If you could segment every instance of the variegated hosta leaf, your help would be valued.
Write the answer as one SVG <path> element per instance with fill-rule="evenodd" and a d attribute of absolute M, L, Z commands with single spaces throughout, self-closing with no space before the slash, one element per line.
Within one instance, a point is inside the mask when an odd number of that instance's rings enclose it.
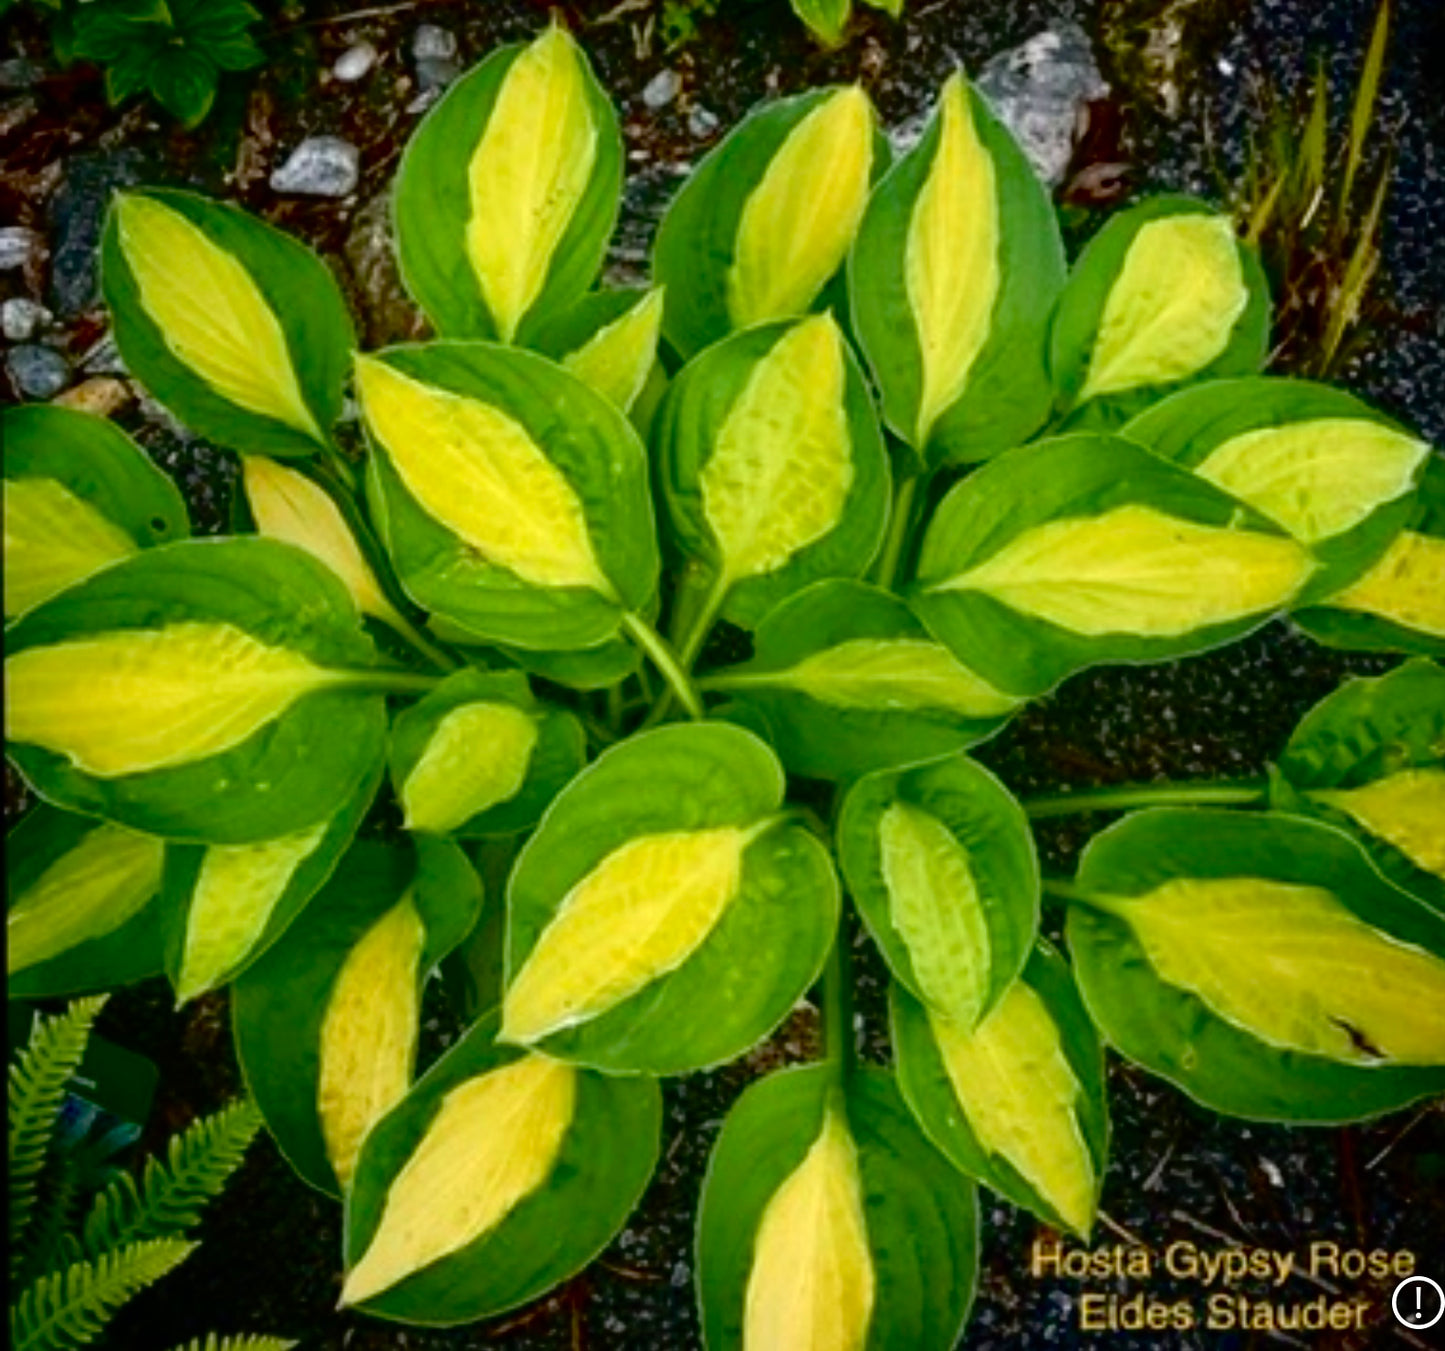
<path fill-rule="evenodd" d="M 1326 888 L 1241 877 L 1176 880 L 1120 904 L 1112 911 L 1130 925 L 1161 980 L 1197 994 L 1212 1011 L 1272 1045 L 1353 1063 L 1445 1064 L 1445 959 L 1395 939 L 1358 919 Z"/>
<path fill-rule="evenodd" d="M 706 156 L 671 202 L 659 230 L 654 253 L 654 275 L 669 288 L 664 327 L 670 343 L 686 360 L 739 328 L 802 316 L 815 306 L 842 265 L 866 205 L 871 180 L 886 162 L 888 146 L 878 133 L 868 96 L 857 86 L 816 90 L 757 108 Z"/>
<path fill-rule="evenodd" d="M 302 862 L 313 853 L 326 833 L 326 822 L 280 839 L 253 844 L 208 847 L 196 882 L 188 915 L 183 955 L 176 991 L 178 1005 L 185 1003 L 217 985 L 249 953 L 264 930 L 272 912 Z"/>
<path fill-rule="evenodd" d="M 745 829 L 733 826 L 687 832 L 672 832 L 635 838 L 610 853 L 568 892 L 519 971 L 510 979 L 503 1006 L 502 1040 L 531 1044 L 561 1029 L 599 1016 L 686 961 L 715 929 L 728 905 L 736 899 L 741 884 L 743 853 L 771 821 Z"/>
<path fill-rule="evenodd" d="M 1387 880 L 1349 834 L 1295 814 L 1158 809 L 1133 814 L 1092 840 L 1084 855 L 1068 920 L 1069 945 L 1083 996 L 1104 1036 L 1122 1055 L 1168 1078 L 1214 1109 L 1259 1119 L 1320 1122 L 1357 1120 L 1445 1090 L 1445 918 Z"/>
<path fill-rule="evenodd" d="M 361 611 L 393 626 L 400 618 L 386 597 L 334 500 L 321 486 L 307 476 L 266 457 L 249 455 L 242 457 L 242 474 L 247 503 L 259 534 L 308 550 L 341 578 Z"/>
<path fill-rule="evenodd" d="M 139 551 L 131 537 L 97 508 L 54 479 L 37 477 L 5 480 L 3 500 L 4 526 L 4 609 L 7 617 L 24 613 L 109 564 Z"/>
<path fill-rule="evenodd" d="M 419 968 L 425 931 L 411 896 L 405 897 L 375 922 L 347 955 L 331 987 L 320 1029 L 317 1110 L 330 1162 L 343 1188 L 349 1185 L 363 1139 L 373 1123 L 401 1099 L 410 1084 L 419 1024 Z"/>
<path fill-rule="evenodd" d="M 385 362 L 358 355 L 357 380 L 365 418 L 406 487 L 424 510 L 490 563 L 513 572 L 524 581 L 539 587 L 586 587 L 610 597 L 613 587 L 601 572 L 588 532 L 586 514 L 575 490 L 520 423 L 495 406 L 413 379 Z"/>
<path fill-rule="evenodd" d="M 129 436 L 104 418 L 54 406 L 27 404 L 0 412 L 0 441 L 4 447 L 4 607 L 7 618 L 22 614 L 115 561 L 136 554 L 140 549 L 185 536 L 188 528 L 185 507 L 172 483 Z"/>
<path fill-rule="evenodd" d="M 874 117 L 867 94 L 857 85 L 834 91 L 815 106 L 788 133 L 743 202 L 731 263 L 726 274 L 728 314 L 735 329 L 804 313 L 842 263 L 866 205 L 873 162 Z"/>
<path fill-rule="evenodd" d="M 705 1342 L 710 1351 L 861 1351 L 865 1348 L 946 1347 L 958 1342 L 976 1276 L 974 1187 L 925 1139 L 901 1098 L 892 1075 L 859 1066 L 840 1084 L 829 1067 L 815 1065 L 768 1076 L 751 1086 L 729 1113 L 707 1169 L 698 1226 L 698 1289 Z"/>
<path fill-rule="evenodd" d="M 291 648 L 271 646 L 232 624 L 188 621 L 153 629 L 120 630 L 27 649 L 7 659 L 6 738 L 61 754 L 90 775 L 109 778 L 186 764 L 236 747 L 310 693 L 354 682 L 353 674 L 322 669 Z"/>
<path fill-rule="evenodd" d="M 1050 311 L 1064 284 L 1065 258 L 1052 203 L 1015 141 L 959 71 L 944 83 L 933 118 L 915 148 L 883 178 L 872 195 L 848 262 L 851 325 L 872 369 L 888 427 L 912 448 L 908 470 L 981 459 L 1027 440 L 1048 418 L 1054 397 L 1044 359 Z"/>
<path fill-rule="evenodd" d="M 1231 220 L 1226 217 L 1187 214 L 1149 222 L 1136 233 L 1105 303 L 1080 400 L 1120 392 L 1141 385 L 1170 384 L 1204 369 L 1224 353 L 1234 326 L 1249 301 Z"/>
<path fill-rule="evenodd" d="M 1201 651 L 1241 635 L 1295 600 L 1316 574 L 1312 553 L 1209 483 L 1118 436 L 1075 433 L 1007 451 L 957 485 L 937 507 L 928 526 L 909 600 L 922 622 L 963 662 L 996 687 L 1013 694 L 1036 695 L 1075 670 L 1096 662 L 1151 661 Z"/>
<path fill-rule="evenodd" d="M 184 215 L 153 196 L 130 194 L 120 197 L 115 207 L 119 244 L 139 292 L 141 305 L 175 358 L 207 384 L 217 395 L 245 410 L 279 421 L 320 442 L 322 434 L 303 396 L 281 323 L 242 262 Z"/>
<path fill-rule="evenodd" d="M 899 771 L 880 771 L 860 778 L 845 796 L 837 827 L 839 860 L 858 909 L 896 978 L 930 1008 L 969 1030 L 998 1002 L 1023 967 L 1034 944 L 1038 926 L 1039 876 L 1031 834 L 1020 806 L 988 771 L 962 755 Z"/>
<path fill-rule="evenodd" d="M 156 838 L 109 823 L 94 825 L 21 890 L 13 894 L 6 920 L 7 973 L 12 976 L 66 953 L 80 944 L 110 935 L 139 913 L 159 891 L 164 857 L 164 843 Z"/>
<path fill-rule="evenodd" d="M 102 241 L 101 276 L 119 350 L 130 373 L 189 427 L 214 442 L 242 452 L 290 457 L 314 455 L 339 417 L 356 334 L 336 280 L 321 258 L 293 238 L 233 207 L 184 192 L 150 189 L 120 195 L 109 213 Z"/>
<path fill-rule="evenodd" d="M 961 74 L 954 73 L 945 84 L 938 103 L 939 137 L 931 168 L 916 201 L 909 225 L 904 267 L 908 294 L 917 330 L 922 370 L 922 386 L 912 443 L 918 448 L 926 445 L 938 416 L 957 400 L 986 341 L 1000 287 L 999 222 L 994 165 L 975 128 L 968 88 Z"/>
<path fill-rule="evenodd" d="M 351 1190 L 360 1148 L 377 1120 L 408 1093 L 416 1053 L 423 982 L 441 960 L 476 926 L 481 900 L 480 880 L 456 844 L 434 837 L 413 836 L 409 846 L 352 841 L 330 875 L 283 930 L 232 983 L 232 1014 L 237 1054 L 249 1088 L 283 1154 L 306 1182 L 331 1196 Z"/>
<path fill-rule="evenodd" d="M 1445 538 L 1402 529 L 1376 564 L 1353 584 L 1328 598 L 1330 607 L 1377 617 L 1436 639 L 1445 640 Z"/>
<path fill-rule="evenodd" d="M 837 526 L 854 476 L 850 430 L 844 404 L 845 373 L 841 334 L 830 314 L 802 321 L 784 336 L 758 364 L 719 429 L 716 446 L 701 472 L 703 510 L 719 545 L 722 574 L 731 582 L 778 570 L 798 552 Z"/>
<path fill-rule="evenodd" d="M 1415 488 L 1431 449 L 1343 391 L 1305 381 L 1269 377 L 1199 383 L 1156 403 L 1129 423 L 1123 434 L 1218 486 L 1274 522 L 1314 553 L 1320 566 L 1296 605 L 1309 606 L 1335 595 L 1375 563 L 1416 507 Z"/>
<path fill-rule="evenodd" d="M 406 829 L 446 834 L 474 816 L 514 797 L 524 782 L 539 733 L 535 719 L 513 705 L 502 703 L 475 703 L 462 705 L 444 716 L 421 757 L 404 782 L 400 792 Z"/>
<path fill-rule="evenodd" d="M 1038 994 L 1023 979 L 1015 982 L 990 1015 L 972 1032 L 939 1014 L 930 1015 L 930 1023 L 956 1096 L 982 1149 L 1007 1161 L 1045 1199 L 1076 1234 L 1090 1232 L 1098 1183 L 1074 1107 L 1081 1088 L 1063 1053 L 1059 1030 Z"/>
<path fill-rule="evenodd" d="M 744 1344 L 749 1348 L 774 1349 L 805 1347 L 820 1351 L 863 1351 L 875 1297 L 875 1277 L 865 1217 L 857 1150 L 840 1110 L 826 1110 L 822 1129 L 799 1165 L 786 1177 L 766 1205 L 759 1223 L 746 1293 Z"/>
<path fill-rule="evenodd" d="M 909 951 L 916 979 L 926 1002 L 965 1028 L 974 1026 L 987 999 L 991 953 L 989 937 L 967 853 L 943 823 L 934 816 L 902 801 L 885 808 L 879 823 L 882 870 L 890 904 L 890 916 Z"/>
<path fill-rule="evenodd" d="M 756 678 L 757 682 L 797 690 L 822 703 L 844 709 L 894 710 L 907 712 L 946 711 L 967 718 L 992 718 L 1012 711 L 1020 701 L 995 689 L 957 661 L 947 649 L 936 643 L 918 639 L 853 639 L 815 653 L 788 670 Z"/>
<path fill-rule="evenodd" d="M 646 1076 L 602 1076 L 535 1053 L 519 1053 L 495 1044 L 496 1016 L 480 1019 L 370 1132 L 347 1198 L 345 1248 L 348 1273 L 342 1300 L 377 1316 L 412 1324 L 443 1326 L 472 1322 L 533 1301 L 584 1267 L 612 1240 L 635 1205 L 657 1161 L 662 1100 L 656 1081 Z"/>
<path fill-rule="evenodd" d="M 1353 829 L 1378 867 L 1390 878 L 1437 909 L 1445 909 L 1445 674 L 1436 663 L 1415 659 L 1378 678 L 1350 680 L 1314 707 L 1300 721 L 1278 761 L 1278 773 L 1271 778 L 1271 803 L 1282 811 L 1311 815 Z"/>
<path fill-rule="evenodd" d="M 781 767 L 764 742 L 736 725 L 709 721 L 639 733 L 609 750 L 562 789 L 522 851 L 509 879 L 502 1040 L 537 1045 L 550 1055 L 613 1072 L 677 1073 L 729 1060 L 775 1027 L 821 970 L 839 898 L 826 850 L 799 823 L 778 816 L 784 783 Z M 745 965 L 736 961 L 741 950 L 753 954 Z"/>
<path fill-rule="evenodd" d="M 1059 301 L 1051 329 L 1051 366 L 1061 399 L 1067 403 L 1102 403 L 1086 415 L 1094 423 L 1115 424 L 1142 407 L 1150 391 L 1206 377 L 1254 374 L 1263 362 L 1268 338 L 1268 289 L 1255 252 L 1235 239 L 1233 222 L 1190 197 L 1155 197 L 1115 216 L 1083 252 Z"/>
<path fill-rule="evenodd" d="M 655 287 L 618 318 L 600 328 L 589 340 L 563 357 L 562 364 L 586 383 L 626 413 L 632 409 L 655 366 L 664 305 L 665 287 Z"/>
<path fill-rule="evenodd" d="M 450 1090 L 417 1148 L 390 1186 L 381 1220 L 364 1255 L 349 1271 L 342 1294 L 342 1305 L 363 1303 L 423 1268 L 459 1250 L 496 1228 L 520 1202 L 544 1185 L 553 1169 L 576 1108 L 576 1069 L 532 1053 Z"/>
<path fill-rule="evenodd" d="M 703 678 L 701 688 L 735 695 L 740 708 L 757 709 L 766 717 L 778 753 L 789 768 L 810 778 L 850 778 L 888 765 L 918 762 L 957 750 L 995 730 L 1022 701 L 988 683 L 927 634 L 902 599 L 877 588 L 852 581 L 827 580 L 804 589 L 766 616 L 755 633 L 753 661 Z"/>
<path fill-rule="evenodd" d="M 1374 508 L 1409 492 L 1417 469 L 1429 451 L 1428 444 L 1371 421 L 1355 419 L 1322 419 L 1243 433 L 1215 447 L 1194 470 L 1204 478 L 1245 501 L 1305 543 L 1314 544 L 1344 532 L 1362 522 Z"/>
<path fill-rule="evenodd" d="M 931 585 L 934 592 L 973 591 L 988 595 L 1018 611 L 1089 637 L 1118 633 L 1170 637 L 1284 606 L 1306 581 L 1315 566 L 1308 553 L 1287 537 L 1196 524 L 1136 502 L 1093 516 L 1047 522 L 1020 533 L 980 565 Z"/>
<path fill-rule="evenodd" d="M 1445 768 L 1428 767 L 1403 770 L 1354 789 L 1320 790 L 1308 795 L 1316 801 L 1343 812 L 1367 831 L 1399 850 L 1415 865 L 1445 880 Z"/>
<path fill-rule="evenodd" d="M 887 470 L 873 413 L 857 368 L 830 313 L 792 323 L 751 328 L 708 349 L 678 375 L 660 418 L 665 494 L 683 549 L 702 562 L 711 583 L 713 605 L 723 601 L 726 617 L 752 627 L 773 604 L 820 576 L 861 574 L 879 544 L 887 508 Z"/>
<path fill-rule="evenodd" d="M 335 815 L 383 758 L 386 720 L 379 687 L 406 679 L 375 670 L 376 653 L 341 582 L 318 561 L 292 546 L 248 536 L 213 540 L 183 540 L 119 561 L 32 611 L 7 631 L 8 750 L 28 779 L 53 803 L 186 843 L 241 844 L 277 838 Z"/>
<path fill-rule="evenodd" d="M 566 32 L 554 23 L 508 67 L 480 141 L 472 152 L 468 167 L 471 208 L 465 246 L 485 301 L 503 341 L 511 342 L 521 321 L 541 293 L 554 257 L 586 192 L 598 154 L 599 131 L 589 104 L 583 58 Z"/>
<path fill-rule="evenodd" d="M 582 296 L 595 279 L 616 214 L 623 165 L 615 112 L 589 70 L 584 53 L 560 26 L 553 24 L 527 46 L 504 46 L 453 86 L 412 138 L 398 178 L 396 212 L 399 255 L 405 282 L 441 333 L 450 338 L 485 338 L 510 343 L 536 321 L 557 313 Z"/>
<path fill-rule="evenodd" d="M 1085 1239 L 1092 1230 L 1105 1166 L 1108 1128 L 1102 1047 L 1081 1004 L 1066 962 L 1042 940 L 1025 968 L 983 1020 L 971 1030 L 918 1003 L 898 984 L 891 991 L 892 1033 L 902 1090 L 919 1122 L 956 1167 L 1052 1224 L 1061 1224 Z"/>

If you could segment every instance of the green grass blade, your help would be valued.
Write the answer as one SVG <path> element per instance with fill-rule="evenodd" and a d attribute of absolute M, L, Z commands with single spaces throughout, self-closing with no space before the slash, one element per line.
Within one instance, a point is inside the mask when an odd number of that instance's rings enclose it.
<path fill-rule="evenodd" d="M 1384 62 L 1390 23 L 1390 0 L 1381 0 L 1357 90 L 1352 112 L 1346 162 L 1341 189 L 1339 213 L 1342 220 L 1347 216 L 1355 181 L 1362 162 L 1365 144 L 1373 119 Z"/>

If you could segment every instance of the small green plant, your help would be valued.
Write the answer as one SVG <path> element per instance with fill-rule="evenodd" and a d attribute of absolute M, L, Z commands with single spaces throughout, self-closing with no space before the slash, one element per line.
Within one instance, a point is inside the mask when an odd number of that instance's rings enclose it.
<path fill-rule="evenodd" d="M 1372 186 L 1362 199 L 1362 173 L 1366 169 L 1388 39 L 1390 15 L 1388 0 L 1381 0 L 1355 92 L 1348 131 L 1340 146 L 1330 146 L 1328 83 L 1323 63 L 1318 68 L 1304 116 L 1291 102 L 1267 107 L 1264 131 L 1253 146 L 1245 177 L 1235 194 L 1235 213 L 1249 242 L 1258 247 L 1278 295 L 1272 360 L 1289 370 L 1325 379 L 1333 373 L 1352 350 L 1352 340 L 1365 316 L 1379 265 L 1379 231 L 1393 169 L 1387 155 Z"/>
<path fill-rule="evenodd" d="M 895 165 L 860 88 L 825 88 L 759 107 L 699 165 L 662 222 L 648 290 L 594 290 L 618 208 L 624 160 L 615 112 L 573 42 L 555 26 L 529 45 L 502 48 L 446 93 L 407 147 L 394 197 L 401 270 L 440 338 L 361 354 L 330 271 L 299 243 L 232 208 L 164 188 L 119 197 L 102 243 L 104 288 L 127 367 L 193 429 L 241 454 L 245 501 L 235 536 L 190 540 L 177 492 L 118 429 L 49 407 L 6 414 L 7 731 L 12 756 L 46 802 L 11 837 L 10 971 L 19 993 L 100 989 L 163 970 L 182 1000 L 229 985 L 238 1055 L 266 1124 L 302 1178 L 346 1203 L 343 1303 L 385 1319 L 444 1326 L 490 1316 L 536 1298 L 604 1250 L 641 1194 L 658 1158 L 662 1078 L 727 1063 L 761 1042 L 812 988 L 823 1006 L 826 1058 L 754 1084 L 727 1118 L 701 1199 L 697 1281 L 709 1347 L 951 1347 L 966 1317 L 977 1273 L 975 1179 L 1059 1228 L 1091 1232 L 1109 1159 L 1103 1043 L 1221 1113 L 1299 1123 L 1358 1120 L 1445 1090 L 1445 765 L 1445 511 L 1440 460 L 1423 441 L 1339 389 L 1260 377 L 1271 307 L 1257 254 L 1204 202 L 1165 196 L 1118 214 L 1069 269 L 1052 206 L 1015 143 L 960 74 L 948 79 L 920 145 Z M 1351 683 L 1303 722 L 1268 782 L 1146 786 L 1025 803 L 965 752 L 1074 672 L 1098 664 L 1174 660 L 1227 643 L 1284 614 L 1324 642 L 1418 654 L 1382 680 Z M 893 977 L 891 1069 L 856 1064 L 845 903 L 856 909 Z M 1145 806 L 1094 839 L 1075 878 L 1041 878 L 1030 817 Z M 416 1077 L 420 991 L 442 963 L 470 987 L 466 1036 Z M 1067 957 L 1039 935 L 1044 902 L 1064 907 Z M 349 383 L 360 411 L 360 435 L 337 430 Z"/>
<path fill-rule="evenodd" d="M 186 1233 L 197 1223 L 206 1201 L 218 1194 L 260 1126 L 260 1115 L 245 1101 L 199 1121 L 171 1141 L 166 1165 L 150 1158 L 139 1185 L 128 1171 L 114 1169 L 107 1185 L 89 1197 L 78 1187 L 74 1152 L 56 1146 L 66 1088 L 81 1062 L 102 997 L 73 1002 L 62 1015 L 37 1021 L 28 1046 L 9 1070 L 8 1107 L 11 1307 L 9 1344 L 17 1351 L 63 1351 L 94 1341 L 125 1301 L 178 1267 L 198 1245 Z M 284 1351 L 296 1343 L 259 1335 L 218 1339 L 213 1334 L 206 1339 L 206 1351 Z M 92 1204 L 82 1218 L 79 1209 L 88 1198 Z"/>
<path fill-rule="evenodd" d="M 243 0 L 33 0 L 49 17 L 52 44 L 63 65 L 80 58 L 104 66 L 107 97 L 113 106 L 141 93 L 149 93 L 168 113 L 189 129 L 199 124 L 211 109 L 222 73 L 252 69 L 262 63 L 265 56 L 248 31 L 262 16 Z M 2 14 L 14 0 L 0 4 Z"/>

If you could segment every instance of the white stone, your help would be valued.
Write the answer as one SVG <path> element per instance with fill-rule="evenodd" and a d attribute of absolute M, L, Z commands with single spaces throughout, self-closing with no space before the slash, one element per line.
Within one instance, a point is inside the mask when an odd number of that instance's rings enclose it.
<path fill-rule="evenodd" d="M 371 43 L 363 41 L 351 46 L 336 61 L 332 68 L 332 74 L 339 81 L 351 83 L 361 80 L 374 66 L 378 59 L 378 53 Z"/>
<path fill-rule="evenodd" d="M 0 271 L 14 270 L 24 266 L 36 250 L 40 239 L 36 232 L 24 227 L 12 226 L 0 228 Z"/>
<path fill-rule="evenodd" d="M 0 308 L 0 330 L 9 342 L 25 342 L 33 336 L 39 327 L 52 317 L 49 311 L 35 301 L 22 297 L 13 297 L 6 300 Z"/>
<path fill-rule="evenodd" d="M 271 174 L 270 187 L 278 193 L 335 197 L 343 197 L 354 191 L 359 180 L 359 151 L 355 146 L 341 138 L 332 136 L 309 137 L 298 145 L 283 164 Z"/>
<path fill-rule="evenodd" d="M 455 58 L 458 52 L 458 41 L 456 35 L 449 30 L 434 24 L 423 24 L 417 29 L 413 39 L 413 56 L 418 60 L 450 60 Z"/>
<path fill-rule="evenodd" d="M 675 70 L 667 68 L 655 75 L 643 89 L 642 100 L 649 109 L 656 111 L 666 106 L 676 98 L 681 86 L 681 78 Z"/>

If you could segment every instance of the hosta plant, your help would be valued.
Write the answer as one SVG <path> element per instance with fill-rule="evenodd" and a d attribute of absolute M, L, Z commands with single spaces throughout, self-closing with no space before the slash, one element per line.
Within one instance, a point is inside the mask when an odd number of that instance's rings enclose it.
<path fill-rule="evenodd" d="M 1109 1167 L 1104 1044 L 1221 1112 L 1288 1122 L 1352 1121 L 1445 1090 L 1445 673 L 1445 525 L 1439 457 L 1407 429 L 1338 389 L 1261 376 L 1270 306 L 1259 262 L 1207 204 L 1169 196 L 1120 212 L 1068 268 L 1049 201 L 1008 134 L 961 74 L 948 79 L 919 146 L 895 165 L 859 88 L 822 89 L 758 108 L 697 168 L 661 225 L 648 289 L 598 287 L 625 163 L 615 115 L 576 44 L 558 27 L 487 58 L 432 110 L 404 155 L 394 198 L 400 267 L 436 338 L 362 354 L 329 272 L 306 248 L 231 207 L 160 187 L 120 196 L 105 231 L 102 275 L 128 368 L 193 428 L 241 455 L 244 491 L 232 537 L 192 539 L 177 494 L 116 428 L 47 408 L 7 416 L 8 735 L 13 758 L 44 802 L 11 839 L 10 969 L 15 987 L 35 994 L 107 987 L 163 970 L 182 1000 L 228 985 L 239 1058 L 268 1128 L 301 1177 L 345 1202 L 344 1303 L 379 1318 L 459 1324 L 530 1301 L 592 1260 L 624 1223 L 658 1159 L 659 1080 L 735 1060 L 768 1036 L 811 989 L 823 1004 L 826 1058 L 755 1084 L 727 1119 L 700 1200 L 698 1275 L 702 1328 L 712 1348 L 949 1347 L 969 1312 L 977 1257 L 976 1180 L 1058 1227 L 1089 1234 Z M 1268 782 L 1170 786 L 1025 804 L 965 752 L 1072 673 L 1102 663 L 1176 660 L 1231 641 L 1285 614 L 1325 642 L 1414 654 L 1397 672 L 1348 686 L 1305 719 Z M 893 977 L 891 1068 L 855 1065 L 845 907 L 859 914 Z M 1029 815 L 1148 802 L 1092 843 L 1075 879 L 1041 879 Z M 470 985 L 467 1034 L 433 1064 L 417 1064 L 420 998 L 439 963 Z M 1044 902 L 1066 908 L 1064 951 L 1039 935 Z"/>

